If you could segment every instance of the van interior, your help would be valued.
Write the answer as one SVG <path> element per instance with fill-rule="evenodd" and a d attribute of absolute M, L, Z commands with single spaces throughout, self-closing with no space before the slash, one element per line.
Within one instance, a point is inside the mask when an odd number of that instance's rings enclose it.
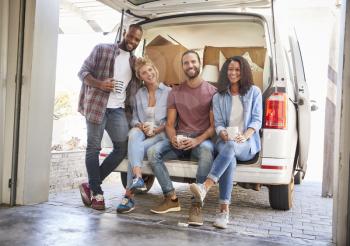
<path fill-rule="evenodd" d="M 252 69 L 254 84 L 261 88 L 262 93 L 267 88 L 271 80 L 269 60 L 269 41 L 265 32 L 264 24 L 261 19 L 255 16 L 227 16 L 222 19 L 218 19 L 218 16 L 194 16 L 190 17 L 182 17 L 174 19 L 151 22 L 143 25 L 144 31 L 142 53 L 153 61 L 156 65 L 160 73 L 160 80 L 168 85 L 180 84 L 185 79 L 181 66 L 181 55 L 185 50 L 192 49 L 198 52 L 202 61 L 202 77 L 215 85 L 222 65 L 227 58 L 237 55 L 241 55 L 247 59 Z"/>

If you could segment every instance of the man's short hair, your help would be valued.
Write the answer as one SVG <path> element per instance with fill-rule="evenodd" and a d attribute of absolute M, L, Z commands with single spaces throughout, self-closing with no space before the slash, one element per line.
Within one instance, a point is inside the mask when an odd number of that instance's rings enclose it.
<path fill-rule="evenodd" d="M 200 57 L 198 53 L 194 50 L 189 50 L 185 51 L 182 55 L 181 60 L 181 64 L 183 61 L 183 57 L 188 54 L 195 54 L 196 55 L 199 62 L 200 64 L 201 62 Z"/>
<path fill-rule="evenodd" d="M 131 24 L 128 29 L 128 30 L 135 29 L 136 29 L 143 33 L 143 29 L 142 29 L 141 25 L 137 24 Z"/>

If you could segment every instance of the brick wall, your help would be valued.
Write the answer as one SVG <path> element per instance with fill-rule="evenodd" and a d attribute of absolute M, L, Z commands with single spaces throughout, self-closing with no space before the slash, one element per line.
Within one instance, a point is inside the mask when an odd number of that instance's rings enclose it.
<path fill-rule="evenodd" d="M 85 151 L 52 151 L 51 155 L 50 178 L 50 193 L 53 193 L 77 188 L 80 183 L 87 181 L 87 174 L 85 166 Z M 104 183 L 120 183 L 120 177 L 119 173 L 112 173 L 105 179 Z"/>

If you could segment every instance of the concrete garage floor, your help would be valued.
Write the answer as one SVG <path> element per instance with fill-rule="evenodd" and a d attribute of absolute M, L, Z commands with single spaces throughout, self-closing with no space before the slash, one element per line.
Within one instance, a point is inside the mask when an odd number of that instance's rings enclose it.
<path fill-rule="evenodd" d="M 212 225 L 217 207 L 217 187 L 209 192 L 204 209 L 205 223 L 202 227 L 185 227 L 180 223 L 186 223 L 191 196 L 188 190 L 188 185 L 176 183 L 176 187 L 183 211 L 161 215 L 150 214 L 149 209 L 161 200 L 161 193 L 159 185 L 155 183 L 150 192 L 136 197 L 137 207 L 132 213 L 125 215 L 116 214 L 115 207 L 120 201 L 124 191 L 119 184 L 104 186 L 107 209 L 103 212 L 95 211 L 82 205 L 78 190 L 74 190 L 51 195 L 49 202 L 37 205 L 11 208 L 0 208 L 0 245 L 92 245 L 100 243 L 104 245 L 228 245 L 332 245 L 331 236 L 332 199 L 320 198 L 321 183 L 305 183 L 295 187 L 295 196 L 293 209 L 289 211 L 280 211 L 272 210 L 269 206 L 267 188 L 263 187 L 262 191 L 258 192 L 235 187 L 231 209 L 231 221 L 228 229 L 224 230 L 214 229 Z"/>

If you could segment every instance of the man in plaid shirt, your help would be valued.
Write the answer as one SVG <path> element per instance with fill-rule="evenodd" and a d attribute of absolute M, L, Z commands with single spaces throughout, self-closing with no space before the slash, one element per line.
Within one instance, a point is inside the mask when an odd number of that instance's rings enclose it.
<path fill-rule="evenodd" d="M 136 58 L 132 53 L 138 45 L 142 37 L 143 32 L 141 26 L 133 24 L 129 28 L 123 39 L 120 43 L 110 44 L 100 44 L 96 46 L 88 57 L 84 62 L 78 74 L 82 84 L 80 93 L 78 111 L 86 117 L 87 133 L 86 164 L 89 182 L 81 184 L 79 187 L 83 203 L 87 206 L 91 206 L 94 209 L 100 210 L 105 209 L 105 205 L 101 186 L 102 182 L 120 163 L 126 155 L 127 151 L 127 140 L 129 127 L 127 116 L 131 115 L 132 102 L 137 90 L 140 86 L 140 82 L 137 80 L 133 70 L 133 66 Z M 99 156 L 104 129 L 108 133 L 113 143 L 113 150 L 105 159 L 100 166 L 99 161 Z"/>

